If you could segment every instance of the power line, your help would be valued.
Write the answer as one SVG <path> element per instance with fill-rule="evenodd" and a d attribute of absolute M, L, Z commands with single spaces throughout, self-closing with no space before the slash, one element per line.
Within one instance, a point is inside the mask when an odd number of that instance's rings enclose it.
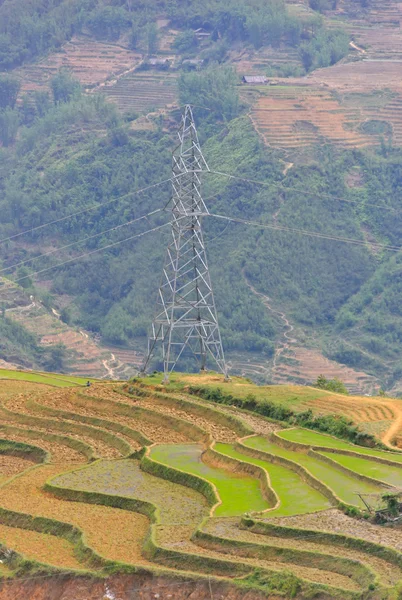
<path fill-rule="evenodd" d="M 324 239 L 357 245 L 366 247 L 368 243 L 366 241 L 327 234 L 300 229 L 276 225 L 264 224 L 244 219 L 231 217 L 224 215 L 210 213 L 210 216 L 224 220 L 257 227 L 263 229 L 268 229 L 281 231 L 303 235 L 316 238 Z M 370 242 L 369 245 L 374 247 L 377 249 L 381 249 L 396 252 L 402 251 L 402 247 L 387 245 L 374 242 Z"/>
<path fill-rule="evenodd" d="M 47 227 L 54 224 L 67 220 L 73 217 L 108 205 L 119 200 L 135 195 L 139 194 L 167 183 L 171 182 L 171 178 L 168 179 L 159 182 L 155 184 L 150 185 L 140 189 L 112 199 L 103 203 L 102 203 L 85 208 L 65 216 L 46 223 L 32 228 L 0 240 L 0 244 L 10 241 L 16 238 L 39 230 Z"/>
<path fill-rule="evenodd" d="M 161 208 L 150 212 L 147 214 L 122 224 L 115 226 L 111 228 L 95 234 L 83 238 L 71 243 L 52 250 L 31 258 L 27 259 L 6 267 L 0 270 L 0 274 L 1 273 L 39 259 L 61 251 L 76 245 L 95 238 L 105 234 L 119 229 L 123 227 L 128 226 L 143 219 L 147 219 L 155 214 L 162 212 L 165 208 Z"/>
<path fill-rule="evenodd" d="M 248 183 L 269 187 L 275 187 L 285 192 L 288 191 L 294 191 L 301 194 L 308 195 L 318 198 L 324 198 L 336 201 L 373 207 L 391 211 L 400 214 L 402 211 L 392 207 L 378 204 L 358 201 L 335 196 L 329 194 L 312 192 L 305 189 L 302 189 L 291 186 L 285 186 L 280 183 L 270 182 L 252 179 L 234 175 L 218 171 L 209 171 L 210 174 L 220 175 Z"/>
<path fill-rule="evenodd" d="M 25 279 L 33 277 L 37 275 L 62 266 L 78 260 L 118 245 L 123 243 L 143 236 L 147 234 L 161 229 L 170 223 L 165 223 L 165 224 L 158 226 L 141 233 L 130 236 L 122 240 L 115 242 L 109 244 L 98 249 L 96 249 L 72 258 L 47 268 L 39 270 L 30 274 L 19 278 L 15 280 L 10 280 L 6 282 L 11 285 L 19 282 Z"/>

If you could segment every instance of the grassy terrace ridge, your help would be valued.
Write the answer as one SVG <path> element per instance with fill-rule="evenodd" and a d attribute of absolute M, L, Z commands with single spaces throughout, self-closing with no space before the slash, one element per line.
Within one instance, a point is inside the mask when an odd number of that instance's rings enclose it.
<path fill-rule="evenodd" d="M 192 374 L 173 373 L 169 385 L 163 385 L 162 375 L 157 373 L 145 378 L 135 378 L 132 385 L 145 389 L 149 386 L 156 392 L 170 393 L 177 392 L 188 398 L 197 398 L 214 405 L 235 407 L 241 410 L 246 410 L 269 419 L 280 420 L 282 424 L 295 425 L 336 436 L 355 444 L 373 447 L 381 444 L 382 439 L 387 446 L 392 441 L 391 436 L 393 420 L 402 417 L 402 409 L 399 401 L 393 398 L 353 396 L 302 385 L 258 385 L 245 378 L 234 377 L 226 383 L 222 374 L 212 373 Z"/>
<path fill-rule="evenodd" d="M 257 385 L 251 381 L 242 377 L 232 376 L 229 382 L 224 382 L 223 376 L 214 373 L 196 374 L 192 374 L 174 373 L 170 374 L 170 382 L 168 386 L 162 386 L 163 378 L 163 374 L 157 373 L 148 377 L 141 379 L 140 382 L 149 385 L 159 385 L 168 391 L 184 391 L 188 386 L 195 385 L 206 386 L 211 389 L 221 388 L 227 394 L 231 394 L 241 398 L 245 398 L 250 394 L 254 394 L 259 401 L 268 400 L 297 410 L 299 406 L 301 410 L 305 409 L 305 404 L 315 400 L 332 396 L 339 398 L 344 398 L 344 396 L 307 386 L 291 385 Z"/>
<path fill-rule="evenodd" d="M 402 463 L 402 452 L 395 452 L 383 451 L 364 447 L 349 443 L 340 439 L 324 434 L 318 432 L 300 428 L 294 428 L 290 429 L 285 429 L 277 433 L 278 436 L 286 440 L 313 447 L 322 447 L 341 450 L 357 452 L 360 454 Z"/>

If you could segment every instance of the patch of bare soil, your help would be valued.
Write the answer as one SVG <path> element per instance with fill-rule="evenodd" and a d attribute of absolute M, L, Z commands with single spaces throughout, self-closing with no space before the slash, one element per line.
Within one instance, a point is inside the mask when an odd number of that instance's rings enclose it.
<path fill-rule="evenodd" d="M 38 402 L 41 406 L 45 406 L 59 410 L 63 410 L 87 417 L 94 417 L 94 411 L 79 405 L 71 399 L 76 397 L 74 396 L 64 396 L 62 404 L 60 402 L 60 398 L 56 397 L 52 394 L 45 395 L 42 395 Z M 108 424 L 117 423 L 116 419 L 111 419 L 108 417 L 103 419 L 105 420 L 104 429 L 109 429 L 112 434 L 124 439 L 128 443 L 129 443 L 133 450 L 138 450 L 142 447 L 134 439 L 120 432 L 117 433 L 112 427 L 108 427 Z"/>
<path fill-rule="evenodd" d="M 344 534 L 364 539 L 368 541 L 380 544 L 394 548 L 399 551 L 402 551 L 402 529 L 398 528 L 390 528 L 374 525 L 363 520 L 358 520 L 347 516 L 337 509 L 330 509 L 317 513 L 269 519 L 266 522 L 285 526 Z"/>
<path fill-rule="evenodd" d="M 52 419 L 48 419 L 27 406 L 27 398 L 21 395 L 7 400 L 7 408 L 13 413 L 0 412 L 0 420 L 9 423 L 16 424 L 18 427 L 31 429 L 68 437 L 83 441 L 94 449 L 97 455 L 103 458 L 117 458 L 121 457 L 121 453 L 114 447 L 98 438 L 95 432 L 99 429 L 89 426 L 85 434 L 75 430 L 77 424 L 73 422 L 63 430 L 52 424 Z M 22 421 L 24 415 L 26 415 L 38 418 L 39 417 L 43 420 L 32 425 L 25 425 Z M 52 392 L 60 401 L 66 396 L 61 392 Z M 69 423 L 65 419 L 60 418 L 55 421 L 60 422 Z M 94 432 L 93 436 L 91 433 L 91 428 Z M 59 406 L 63 406 L 62 401 Z"/>
<path fill-rule="evenodd" d="M 292 347 L 292 358 L 298 363 L 293 366 L 284 364 L 280 365 L 275 383 L 289 382 L 289 377 L 295 377 L 308 382 L 315 381 L 321 373 L 329 379 L 336 378 L 341 379 L 350 390 L 354 392 L 364 391 L 378 386 L 375 378 L 366 374 L 340 364 L 325 357 L 317 350 L 308 349 L 299 347 Z"/>
<path fill-rule="evenodd" d="M 5 455 L 0 455 L 0 477 L 10 477 L 15 475 L 34 465 L 33 464 L 32 461 L 22 458 L 13 456 Z"/>
<path fill-rule="evenodd" d="M 65 600 L 132 600 L 136 597 L 140 600 L 195 600 L 211 600 L 211 595 L 216 600 L 266 600 L 266 594 L 256 591 L 247 591 L 243 588 L 237 588 L 233 585 L 222 581 L 195 580 L 191 581 L 189 576 L 182 579 L 155 576 L 150 573 L 138 575 L 118 575 L 104 579 L 89 577 L 74 577 L 70 575 L 57 575 L 43 579 L 26 579 L 21 581 L 7 580 L 0 581 L 0 600 Z"/>
<path fill-rule="evenodd" d="M 5 431 L 0 428 L 0 437 L 13 441 L 20 442 L 37 446 L 48 452 L 51 458 L 51 463 L 56 464 L 62 463 L 65 464 L 82 464 L 87 462 L 87 458 L 81 453 L 61 443 L 52 442 L 42 439 L 34 439 L 25 433 L 24 432 L 24 428 L 18 427 L 19 433 L 10 433 L 9 431 Z"/>
<path fill-rule="evenodd" d="M 49 391 L 49 386 L 39 383 L 29 382 L 17 380 L 1 380 L 0 387 L 0 401 L 17 395 L 24 394 L 37 393 Z"/>

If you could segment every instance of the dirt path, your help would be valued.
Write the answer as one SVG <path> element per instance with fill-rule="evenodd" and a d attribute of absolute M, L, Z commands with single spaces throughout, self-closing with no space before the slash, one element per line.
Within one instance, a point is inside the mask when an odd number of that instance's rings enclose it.
<path fill-rule="evenodd" d="M 365 54 L 367 53 L 366 50 L 365 50 L 356 44 L 355 42 L 351 41 L 350 40 L 349 45 L 350 47 L 354 49 L 363 54 Z"/>
<path fill-rule="evenodd" d="M 114 363 L 116 362 L 116 358 L 114 354 L 112 352 L 111 354 L 111 358 L 107 360 L 103 360 L 102 363 L 105 368 L 107 371 L 107 376 L 109 376 L 111 380 L 112 379 L 117 380 L 118 378 L 115 373 L 115 368 L 109 366 L 109 362 Z"/>
<path fill-rule="evenodd" d="M 257 291 L 251 283 L 247 279 L 243 271 L 246 284 L 253 293 L 261 299 L 265 307 L 272 313 L 279 316 L 284 325 L 284 331 L 283 335 L 284 341 L 279 344 L 275 351 L 272 372 L 277 368 L 277 364 L 279 359 L 285 350 L 289 349 L 290 345 L 297 343 L 297 339 L 291 335 L 294 330 L 294 326 L 289 321 L 283 312 L 273 308 L 271 305 L 271 301 L 269 297 Z"/>
<path fill-rule="evenodd" d="M 392 408 L 396 413 L 396 417 L 390 428 L 386 432 L 382 438 L 382 442 L 386 445 L 393 448 L 396 447 L 392 444 L 392 440 L 395 436 L 402 428 L 402 413 L 401 409 L 394 404 L 392 404 Z"/>

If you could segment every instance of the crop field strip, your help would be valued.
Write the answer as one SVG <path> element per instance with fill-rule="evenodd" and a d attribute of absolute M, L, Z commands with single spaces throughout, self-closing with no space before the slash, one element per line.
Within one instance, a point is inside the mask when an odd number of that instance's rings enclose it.
<path fill-rule="evenodd" d="M 357 495 L 356 492 L 364 494 L 379 493 L 383 490 L 385 493 L 385 486 L 371 482 L 360 480 L 352 474 L 347 474 L 322 461 L 318 457 L 286 449 L 263 437 L 255 436 L 242 441 L 246 447 L 282 458 L 295 463 L 303 467 L 314 477 L 325 485 L 343 502 L 364 508 L 364 504 Z"/>
<path fill-rule="evenodd" d="M 135 389 L 132 394 L 122 393 L 123 387 L 94 383 L 90 388 L 41 390 L 27 396 L 8 394 L 0 413 L 4 434 L 41 447 L 40 435 L 47 437 L 44 443 L 52 461 L 63 446 L 59 440 L 76 443 L 81 439 L 103 458 L 87 466 L 88 450 L 79 456 L 80 466 L 59 452 L 56 465 L 51 463 L 29 468 L 0 487 L 0 508 L 70 523 L 84 532 L 84 542 L 105 559 L 150 568 L 155 563 L 165 567 L 235 578 L 259 568 L 267 574 L 287 569 L 303 581 L 335 591 L 340 589 L 342 598 L 367 588 L 370 582 L 378 579 L 382 586 L 389 586 L 399 576 L 396 568 L 371 560 L 362 553 L 358 556 L 347 550 L 332 553 L 331 548 L 312 544 L 303 548 L 304 543 L 256 536 L 244 546 L 246 532 L 238 528 L 239 518 L 246 512 L 255 511 L 266 519 L 291 518 L 309 509 L 326 511 L 331 504 L 325 496 L 305 482 L 299 474 L 284 466 L 243 453 L 238 440 L 258 422 L 259 418 L 228 407 L 215 407 L 202 400 L 182 394 L 161 394 Z M 51 553 L 61 543 L 64 568 L 85 569 L 87 565 L 76 558 L 74 547 L 69 541 L 47 533 L 31 532 L 26 537 L 26 548 L 14 548 L 23 555 L 31 554 L 32 559 L 51 565 Z M 151 460 L 169 468 L 165 474 L 148 471 L 150 467 L 136 460 L 123 458 L 124 453 L 109 455 L 105 447 L 97 445 L 101 439 L 106 446 L 117 438 L 132 451 L 138 450 L 143 443 L 157 443 L 148 450 Z M 161 549 L 150 554 L 142 550 L 151 524 L 147 517 L 128 508 L 121 520 L 121 509 L 111 507 L 120 499 L 148 502 L 157 508 L 158 517 L 152 528 L 155 543 Z M 170 481 L 172 468 L 209 482 L 215 488 L 221 501 L 207 522 L 212 505 L 197 491 Z M 270 483 L 280 501 L 278 506 L 264 495 L 261 481 L 253 471 L 246 471 L 244 465 L 268 473 Z M 214 521 L 232 522 L 232 527 L 227 535 L 214 529 Z M 92 503 L 87 494 L 95 494 L 94 498 L 115 498 L 110 507 Z M 123 535 L 121 544 L 110 543 L 110 532 L 115 530 L 114 519 L 120 520 L 117 536 Z M 317 457 L 307 457 L 319 477 L 325 480 L 325 474 L 319 470 Z M 285 491 L 298 488 L 297 505 L 292 504 Z M 11 548 L 13 534 L 25 535 L 17 525 L 5 540 Z M 214 454 L 202 452 L 215 439 Z M 266 436 L 278 427 L 266 421 Z M 96 532 L 92 522 L 108 523 Z M 3 526 L 5 534 L 13 527 L 2 519 Z M 322 462 L 321 468 L 332 472 L 332 466 Z M 129 525 L 129 531 L 122 532 L 122 522 Z M 278 454 L 291 451 L 278 447 Z M 314 567 L 309 552 L 315 552 Z M 308 455 L 294 452 L 300 459 Z M 79 502 L 71 501 L 75 492 Z M 51 488 L 42 489 L 49 480 Z M 220 455 L 223 463 L 215 458 Z"/>
<path fill-rule="evenodd" d="M 339 546 L 325 544 L 318 536 L 307 541 L 308 537 L 304 538 L 302 530 L 300 538 L 282 538 L 277 535 L 269 535 L 268 532 L 263 535 L 255 533 L 246 528 L 240 528 L 237 520 L 215 518 L 208 521 L 203 527 L 203 532 L 210 534 L 217 537 L 233 539 L 247 543 L 266 544 L 279 548 L 283 548 L 299 550 L 304 550 L 326 554 L 330 551 L 332 555 L 342 557 L 368 564 L 372 570 L 376 573 L 384 585 L 389 586 L 395 585 L 401 579 L 402 573 L 402 569 L 396 565 L 392 565 L 387 561 L 373 555 L 370 555 L 365 552 L 353 549 L 340 544 Z"/>

